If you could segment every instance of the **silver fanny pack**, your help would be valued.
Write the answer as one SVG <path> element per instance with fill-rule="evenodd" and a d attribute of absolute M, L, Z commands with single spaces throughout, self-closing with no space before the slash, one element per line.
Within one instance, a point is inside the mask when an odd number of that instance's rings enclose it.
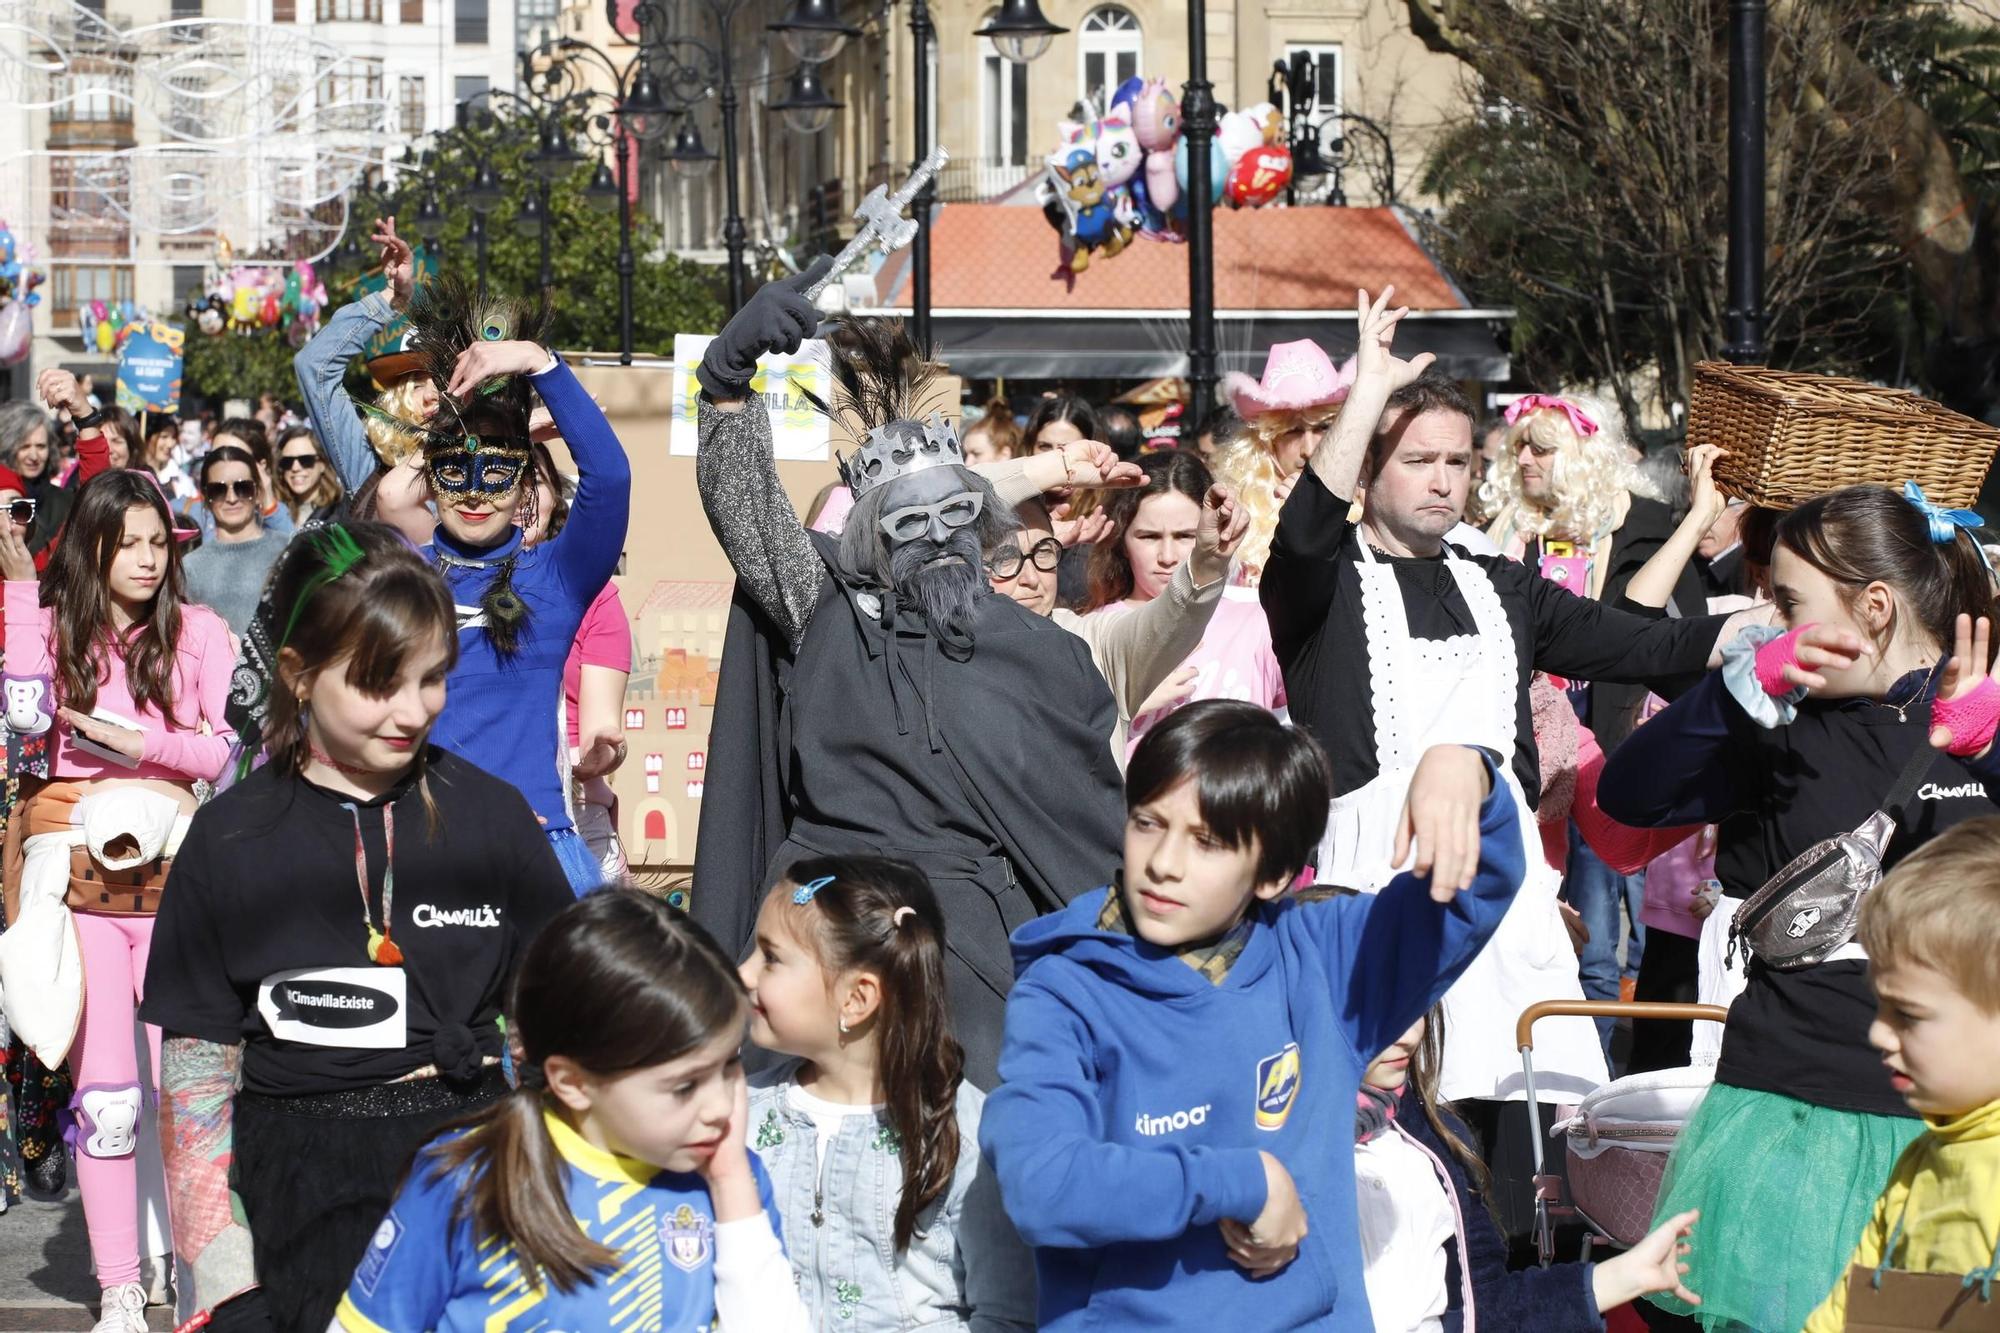
<path fill-rule="evenodd" d="M 1787 971 L 1816 965 L 1848 944 L 1856 933 L 1863 897 L 1881 881 L 1883 856 L 1897 826 L 1890 810 L 1900 810 L 1911 798 L 1938 755 L 1923 739 L 1880 808 L 1853 831 L 1818 842 L 1784 867 L 1744 902 L 1730 928 L 1730 953 L 1740 942 L 1769 967 Z"/>

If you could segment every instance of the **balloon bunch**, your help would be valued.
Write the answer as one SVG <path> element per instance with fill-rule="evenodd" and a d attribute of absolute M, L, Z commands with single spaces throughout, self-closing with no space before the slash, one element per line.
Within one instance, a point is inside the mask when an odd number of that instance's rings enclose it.
<path fill-rule="evenodd" d="M 1048 158 L 1040 193 L 1045 213 L 1060 235 L 1063 267 L 1073 274 L 1086 271 L 1093 253 L 1115 256 L 1137 236 L 1160 241 L 1184 240 L 1191 167 L 1177 102 L 1165 80 L 1132 78 L 1119 86 L 1102 116 L 1086 105 L 1088 120 L 1060 122 L 1061 145 Z M 1274 201 L 1291 181 L 1292 162 L 1282 114 L 1269 102 L 1223 116 L 1211 142 L 1208 166 L 1211 200 L 1239 207 L 1259 207 Z"/>
<path fill-rule="evenodd" d="M 41 302 L 40 294 L 35 290 L 45 279 L 41 271 L 28 266 L 24 260 L 31 257 L 17 241 L 8 225 L 0 220 L 0 365 L 14 365 L 25 359 L 29 353 L 32 335 L 30 309 Z"/>
<path fill-rule="evenodd" d="M 130 300 L 109 302 L 94 298 L 78 308 L 78 328 L 87 348 L 94 347 L 100 354 L 109 354 L 120 348 L 131 327 L 147 322 L 151 318 Z"/>
<path fill-rule="evenodd" d="M 309 261 L 301 260 L 286 268 L 241 266 L 213 270 L 208 292 L 187 304 L 185 315 L 202 333 L 215 337 L 227 331 L 245 336 L 266 331 L 277 333 L 294 347 L 303 346 L 316 329 L 327 300 L 327 291 Z"/>

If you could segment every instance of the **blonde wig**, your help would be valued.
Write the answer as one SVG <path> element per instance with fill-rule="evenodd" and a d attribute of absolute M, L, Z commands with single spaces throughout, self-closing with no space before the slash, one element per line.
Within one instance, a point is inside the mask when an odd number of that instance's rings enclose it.
<path fill-rule="evenodd" d="M 1217 448 L 1211 463 L 1216 479 L 1234 492 L 1249 518 L 1249 527 L 1236 558 L 1245 581 L 1254 583 L 1268 556 L 1281 507 L 1277 488 L 1283 479 L 1277 457 L 1279 441 L 1291 432 L 1313 426 L 1330 429 L 1340 410 L 1338 405 L 1324 405 L 1296 411 L 1290 410 L 1261 413 L 1245 421 L 1243 431 Z"/>
<path fill-rule="evenodd" d="M 419 451 L 419 440 L 416 435 L 399 429 L 393 424 L 368 415 L 364 417 L 364 429 L 377 456 L 387 466 L 395 468 Z M 428 418 L 421 406 L 422 392 L 430 384 L 420 373 L 407 377 L 383 391 L 376 399 L 376 406 L 399 421 L 420 425 Z"/>
<path fill-rule="evenodd" d="M 1543 407 L 1526 412 L 1508 426 L 1501 452 L 1478 495 L 1482 509 L 1495 517 L 1496 529 L 1489 534 L 1505 549 L 1509 538 L 1550 538 L 1591 544 L 1609 533 L 1621 517 L 1627 492 L 1659 500 L 1655 488 L 1644 480 L 1633 461 L 1623 418 L 1614 406 L 1591 396 L 1568 394 L 1565 398 L 1599 427 L 1594 433 L 1580 435 L 1562 409 Z M 1523 497 L 1518 454 L 1524 441 L 1554 452 L 1550 477 L 1553 502 L 1545 507 Z"/>

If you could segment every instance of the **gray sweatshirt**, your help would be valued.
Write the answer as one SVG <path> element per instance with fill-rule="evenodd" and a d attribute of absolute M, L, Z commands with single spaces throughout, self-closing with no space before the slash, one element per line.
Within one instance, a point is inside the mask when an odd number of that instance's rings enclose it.
<path fill-rule="evenodd" d="M 209 606 L 222 616 L 232 632 L 241 638 L 251 623 L 267 574 L 294 534 L 266 530 L 254 540 L 229 544 L 211 540 L 185 558 L 184 565 L 189 600 Z"/>

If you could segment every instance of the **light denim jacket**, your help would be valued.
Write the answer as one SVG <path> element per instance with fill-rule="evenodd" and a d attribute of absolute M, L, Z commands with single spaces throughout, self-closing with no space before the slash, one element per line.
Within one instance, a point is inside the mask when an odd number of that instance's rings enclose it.
<path fill-rule="evenodd" d="M 978 1129 L 984 1094 L 962 1081 L 956 1098 L 961 1150 L 950 1189 L 919 1216 L 916 1235 L 903 1255 L 894 1251 L 894 1219 L 902 1184 L 901 1142 L 884 1115 L 850 1117 L 828 1147 L 823 1172 L 816 1170 L 816 1131 L 812 1120 L 787 1104 L 798 1063 L 791 1062 L 751 1079 L 749 1141 L 770 1174 L 794 1274 L 815 1329 L 843 1333 L 913 1333 L 917 1330 L 972 1330 L 976 1333 L 1012 1333 L 1035 1328 L 1035 1281 L 1032 1255 L 1004 1213 L 994 1175 L 979 1153 Z"/>
<path fill-rule="evenodd" d="M 349 495 L 372 476 L 379 463 L 354 403 L 343 386 L 350 360 L 362 352 L 373 337 L 397 318 L 388 291 L 378 291 L 340 307 L 293 358 L 295 377 L 312 426 Z"/>

